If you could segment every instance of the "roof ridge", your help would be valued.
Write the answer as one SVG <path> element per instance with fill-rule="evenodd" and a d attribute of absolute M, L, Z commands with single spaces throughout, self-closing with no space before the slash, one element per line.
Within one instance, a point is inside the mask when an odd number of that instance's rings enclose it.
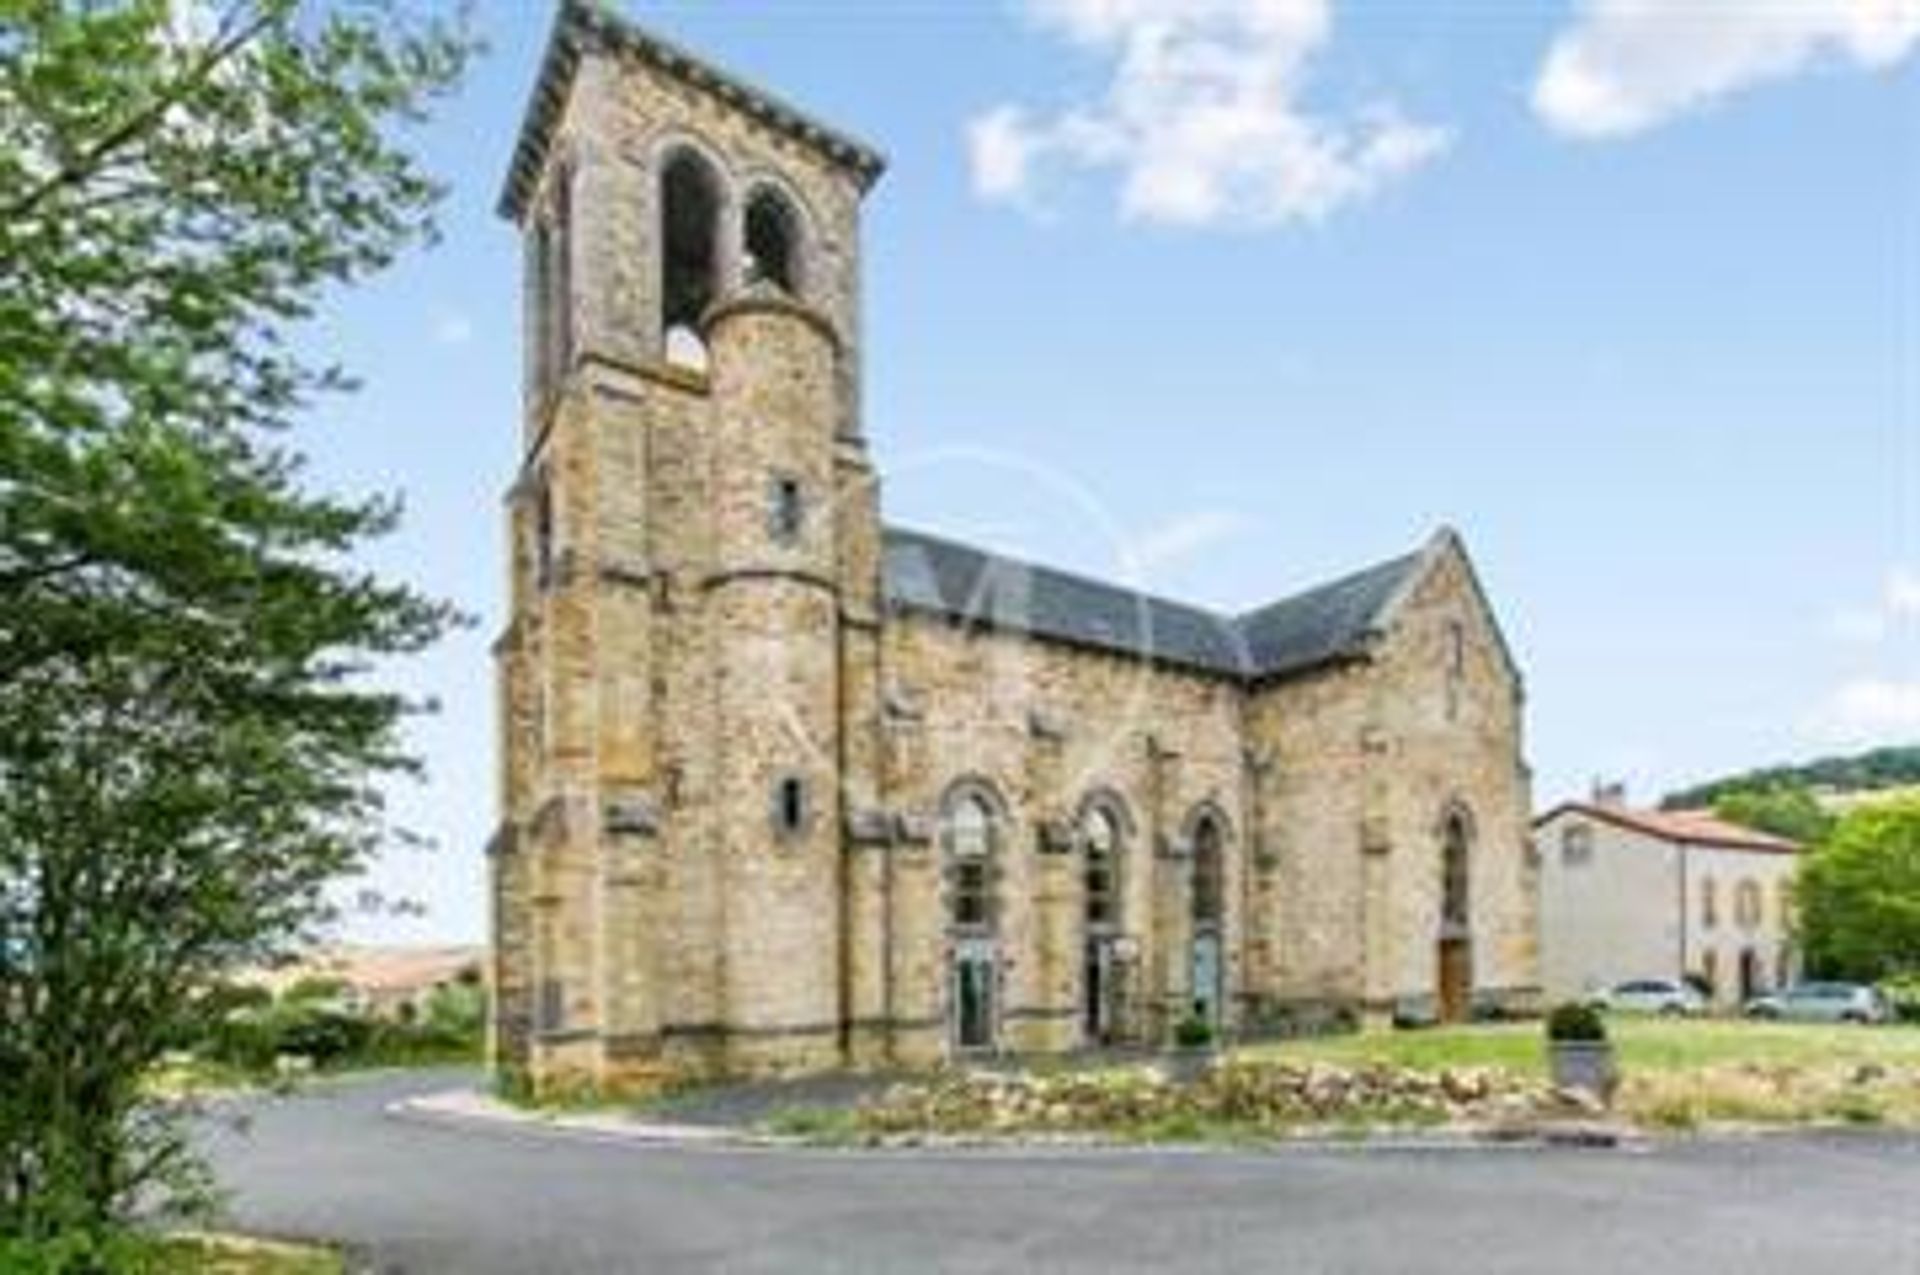
<path fill-rule="evenodd" d="M 1280 608 L 1317 594 L 1354 584 L 1368 577 L 1392 567 L 1406 568 L 1416 564 L 1427 555 L 1427 547 L 1423 547 L 1375 561 L 1368 565 L 1345 573 L 1337 577 L 1304 587 L 1290 594 L 1239 613 L 1235 620 L 1242 622 L 1250 622 Z"/>
<path fill-rule="evenodd" d="M 1235 621 L 1233 614 L 1214 608 L 1153 592 L 1125 581 L 1102 577 L 1037 561 L 1030 557 L 1005 553 L 947 535 L 892 523 L 882 523 L 883 536 L 893 534 L 911 537 L 978 554 L 1002 563 L 1093 587 L 1126 590 L 1143 600 L 1177 608 L 1219 622 L 1230 629 Z"/>
<path fill-rule="evenodd" d="M 1394 557 L 1291 595 L 1254 612 L 1239 615 L 1149 592 L 1138 586 L 1055 567 L 916 528 L 882 524 L 888 550 L 921 548 L 930 560 L 923 574 L 889 556 L 884 586 L 897 604 L 952 616 L 970 611 L 968 596 L 991 571 L 1012 569 L 1052 587 L 1033 590 L 1039 608 L 1014 621 L 1014 627 L 1038 636 L 1117 649 L 1147 658 L 1193 665 L 1241 679 L 1263 680 L 1297 674 L 1362 654 L 1383 611 L 1427 558 L 1428 548 Z M 1114 630 L 1118 610 L 1130 610 L 1133 616 Z M 1315 598 L 1342 597 L 1340 605 L 1315 605 Z"/>

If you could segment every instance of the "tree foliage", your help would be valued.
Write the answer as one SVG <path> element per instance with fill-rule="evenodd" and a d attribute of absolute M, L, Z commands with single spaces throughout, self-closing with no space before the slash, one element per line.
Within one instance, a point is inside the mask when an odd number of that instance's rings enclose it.
<path fill-rule="evenodd" d="M 1802 936 L 1809 967 L 1823 975 L 1873 981 L 1903 974 L 1920 973 L 1920 798 L 1904 798 L 1860 807 L 1843 817 L 1827 841 L 1804 861 L 1796 887 Z"/>
<path fill-rule="evenodd" d="M 0 1233 L 61 1238 L 100 1229 L 190 1164 L 177 1128 L 140 1096 L 142 1071 L 218 999 L 201 994 L 238 966 L 274 958 L 325 915 L 325 887 L 362 863 L 383 833 L 378 778 L 410 767 L 397 733 L 409 705 L 370 676 L 375 661 L 420 650 L 456 618 L 443 604 L 353 567 L 354 549 L 395 525 L 394 500 L 330 496 L 307 487 L 288 428 L 349 381 L 339 369 L 302 360 L 286 339 L 331 288 L 358 282 L 430 235 L 438 190 L 408 152 L 404 128 L 458 76 L 473 47 L 460 16 L 421 12 L 398 0 L 0 0 L 0 1078 Z"/>
<path fill-rule="evenodd" d="M 1725 789 L 1714 801 L 1713 810 L 1720 817 L 1735 823 L 1790 839 L 1810 847 L 1822 841 L 1832 829 L 1836 820 L 1805 787 L 1785 782 L 1772 782 L 1761 786 Z"/>

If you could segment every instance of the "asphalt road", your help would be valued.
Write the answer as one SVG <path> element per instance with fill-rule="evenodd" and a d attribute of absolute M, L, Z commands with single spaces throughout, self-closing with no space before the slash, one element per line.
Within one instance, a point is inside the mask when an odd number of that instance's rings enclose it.
<path fill-rule="evenodd" d="M 349 1242 L 373 1271 L 418 1273 L 757 1272 L 1271 1271 L 1290 1275 L 1431 1272 L 1674 1275 L 1913 1275 L 1920 1270 L 1920 1139 L 1859 1135 L 1682 1144 L 1646 1151 L 1537 1150 L 1289 1151 L 1274 1154 L 806 1152 L 647 1148 L 542 1132 L 429 1126 L 392 1119 L 382 1109 L 400 1095 L 458 1084 L 462 1076 L 444 1074 L 362 1082 L 294 1098 L 248 1103 L 251 1130 L 211 1132 L 207 1143 L 234 1198 L 233 1222 L 257 1232 Z"/>

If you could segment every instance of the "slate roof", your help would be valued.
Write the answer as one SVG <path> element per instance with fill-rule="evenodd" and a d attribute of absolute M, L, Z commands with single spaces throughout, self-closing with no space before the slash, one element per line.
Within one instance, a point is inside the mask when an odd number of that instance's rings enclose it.
<path fill-rule="evenodd" d="M 1424 553 L 1407 554 L 1236 618 L 1109 583 L 1013 559 L 922 532 L 888 527 L 884 533 L 884 591 L 893 607 L 1246 680 L 1266 680 L 1300 673 L 1339 660 L 1361 656 L 1382 623 L 1385 610 L 1424 563 Z"/>
<path fill-rule="evenodd" d="M 561 0 L 499 202 L 499 214 L 517 222 L 542 166 L 558 118 L 583 54 L 604 50 L 649 62 L 688 84 L 740 107 L 766 124 L 854 171 L 863 189 L 871 186 L 885 168 L 885 158 L 872 147 L 815 119 L 770 92 L 757 87 L 590 0 Z"/>

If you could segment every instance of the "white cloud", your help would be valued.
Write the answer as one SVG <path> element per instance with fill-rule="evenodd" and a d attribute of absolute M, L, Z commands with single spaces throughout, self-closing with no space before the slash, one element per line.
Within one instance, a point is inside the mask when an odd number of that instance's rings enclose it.
<path fill-rule="evenodd" d="M 1124 564 L 1130 572 L 1142 576 L 1171 566 L 1241 534 L 1250 526 L 1249 520 L 1240 514 L 1224 510 L 1202 510 L 1181 515 L 1153 528 L 1135 539 L 1123 549 Z"/>
<path fill-rule="evenodd" d="M 1344 120 L 1308 114 L 1299 103 L 1307 65 L 1331 34 L 1330 0 L 1023 0 L 1037 24 L 1112 62 L 1112 76 L 1101 97 L 1040 118 L 1007 103 L 976 117 L 967 131 L 975 192 L 985 199 L 1031 206 L 1034 183 L 1044 169 L 1116 170 L 1120 176 L 1120 210 L 1127 219 L 1192 226 L 1264 226 L 1320 219 L 1432 161 L 1451 144 L 1447 129 L 1409 120 L 1391 103 L 1374 104 Z"/>
<path fill-rule="evenodd" d="M 1584 0 L 1575 23 L 1554 40 L 1533 88 L 1533 110 L 1554 130 L 1585 139 L 1634 134 L 1757 83 L 1789 76 L 1820 63 L 1849 63 L 1868 69 L 1886 68 L 1903 59 L 1920 41 L 1920 0 Z"/>

